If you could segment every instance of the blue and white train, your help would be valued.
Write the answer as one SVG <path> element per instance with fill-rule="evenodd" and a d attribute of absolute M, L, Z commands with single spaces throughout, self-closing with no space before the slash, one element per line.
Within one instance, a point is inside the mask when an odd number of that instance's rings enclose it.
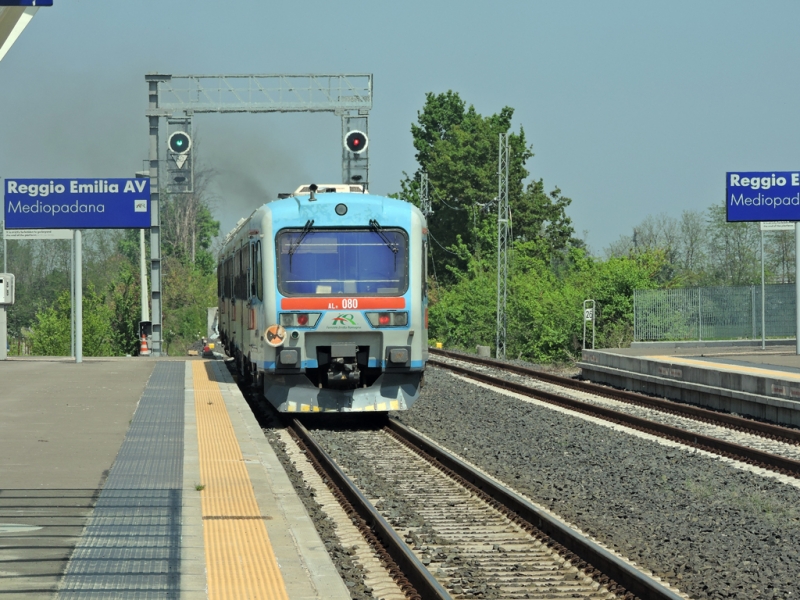
<path fill-rule="evenodd" d="M 423 214 L 409 202 L 364 193 L 361 186 L 338 185 L 302 186 L 295 193 L 262 205 L 227 235 L 218 262 L 219 330 L 226 352 L 235 359 L 241 376 L 262 387 L 265 398 L 281 412 L 382 411 L 409 409 L 418 396 L 428 354 L 428 303 L 426 282 L 427 230 Z"/>

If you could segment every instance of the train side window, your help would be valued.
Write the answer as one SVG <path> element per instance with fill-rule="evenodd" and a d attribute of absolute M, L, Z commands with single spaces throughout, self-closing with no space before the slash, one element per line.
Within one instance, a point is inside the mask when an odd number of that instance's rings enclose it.
<path fill-rule="evenodd" d="M 231 272 L 231 280 L 232 298 L 236 298 L 238 295 L 238 253 L 235 252 L 232 257 Z"/>
<path fill-rule="evenodd" d="M 428 280 L 428 243 L 427 239 L 423 239 L 422 254 L 422 264 L 423 268 L 421 269 L 422 275 L 422 295 L 423 299 L 427 298 L 428 292 L 427 286 Z"/>
<path fill-rule="evenodd" d="M 235 255 L 234 260 L 234 295 L 237 299 L 241 299 L 241 250 L 238 250 Z"/>
<path fill-rule="evenodd" d="M 238 253 L 239 259 L 238 284 L 238 292 L 237 294 L 240 299 L 244 299 L 247 297 L 246 290 L 247 285 L 246 278 L 245 263 L 244 248 L 241 248 Z"/>
<path fill-rule="evenodd" d="M 224 288 L 225 286 L 224 293 L 226 298 L 230 298 L 231 294 L 230 293 L 229 262 L 229 258 L 226 258 L 224 262 Z"/>
<path fill-rule="evenodd" d="M 260 301 L 263 301 L 263 284 L 262 261 L 262 245 L 259 240 L 255 245 L 255 252 L 256 256 L 255 265 L 255 270 L 256 288 L 257 296 Z"/>
<path fill-rule="evenodd" d="M 252 242 L 249 244 L 248 276 L 248 283 L 249 297 L 256 297 L 256 281 L 255 256 L 256 244 Z"/>

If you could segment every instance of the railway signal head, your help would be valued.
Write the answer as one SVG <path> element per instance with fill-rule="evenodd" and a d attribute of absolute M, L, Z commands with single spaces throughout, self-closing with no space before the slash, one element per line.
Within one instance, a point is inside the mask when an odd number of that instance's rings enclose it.
<path fill-rule="evenodd" d="M 187 154 L 191 148 L 191 138 L 186 132 L 180 131 L 176 131 L 169 136 L 168 143 L 168 147 L 170 151 L 176 154 Z"/>
<path fill-rule="evenodd" d="M 349 151 L 358 154 L 367 149 L 368 143 L 368 138 L 364 132 L 354 130 L 347 133 L 344 140 L 345 146 Z"/>

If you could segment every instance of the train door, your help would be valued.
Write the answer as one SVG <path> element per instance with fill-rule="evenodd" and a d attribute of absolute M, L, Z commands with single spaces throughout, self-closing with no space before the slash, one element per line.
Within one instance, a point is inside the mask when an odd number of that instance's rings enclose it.
<path fill-rule="evenodd" d="M 248 249 L 248 298 L 248 336 L 250 348 L 259 348 L 256 352 L 260 352 L 259 337 L 259 332 L 264 328 L 263 319 L 263 283 L 261 253 L 261 240 L 251 240 Z M 262 357 L 253 355 L 251 360 L 258 360 Z"/>
<path fill-rule="evenodd" d="M 239 340 L 240 338 L 242 357 L 246 356 L 248 341 L 248 331 L 246 327 L 247 311 L 247 286 L 248 270 L 246 262 L 245 247 L 244 245 L 237 251 L 238 273 L 238 284 L 237 298 L 239 305 L 237 312 L 237 325 L 240 333 Z"/>
<path fill-rule="evenodd" d="M 422 247 L 422 266 L 421 270 L 422 282 L 421 288 L 422 292 L 423 327 L 422 334 L 422 340 L 423 360 L 427 360 L 428 336 L 428 324 L 429 318 L 428 307 L 429 303 L 428 292 L 428 260 L 429 252 L 427 236 L 424 236 Z"/>

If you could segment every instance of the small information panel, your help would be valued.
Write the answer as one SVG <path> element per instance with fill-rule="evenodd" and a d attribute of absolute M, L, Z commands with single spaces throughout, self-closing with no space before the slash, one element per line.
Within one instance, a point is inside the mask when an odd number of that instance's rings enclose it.
<path fill-rule="evenodd" d="M 795 223 L 787 221 L 764 221 L 760 223 L 760 231 L 791 231 L 795 230 Z"/>
<path fill-rule="evenodd" d="M 0 273 L 0 305 L 14 305 L 15 289 L 15 278 L 13 274 L 9 273 Z"/>
<path fill-rule="evenodd" d="M 5 230 L 20 229 L 150 228 L 150 180 L 146 178 L 130 179 L 6 179 L 4 204 Z"/>
<path fill-rule="evenodd" d="M 73 235 L 73 230 L 67 229 L 17 229 L 13 230 L 3 230 L 3 237 L 6 239 L 24 240 L 41 239 L 72 239 Z"/>
<path fill-rule="evenodd" d="M 727 222 L 789 221 L 800 221 L 800 171 L 796 172 L 728 172 L 726 178 L 726 202 Z"/>

